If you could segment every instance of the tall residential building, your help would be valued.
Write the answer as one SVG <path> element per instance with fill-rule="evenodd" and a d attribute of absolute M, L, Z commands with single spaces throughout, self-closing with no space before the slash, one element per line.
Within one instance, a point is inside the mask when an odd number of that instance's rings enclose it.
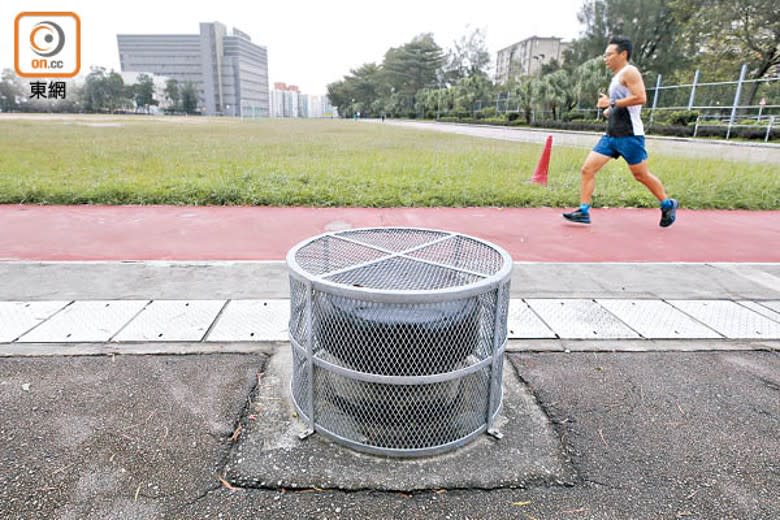
<path fill-rule="evenodd" d="M 273 91 L 271 92 L 272 104 L 271 116 L 279 118 L 296 118 L 301 116 L 299 111 L 301 94 L 297 85 L 288 85 L 282 82 L 275 82 Z"/>
<path fill-rule="evenodd" d="M 331 106 L 327 96 L 314 96 L 301 93 L 296 85 L 288 85 L 282 82 L 276 82 L 271 93 L 271 116 L 278 118 L 321 118 L 325 117 L 330 118 L 337 117 L 337 112 L 335 108 Z"/>
<path fill-rule="evenodd" d="M 191 80 L 199 94 L 201 110 L 208 115 L 226 115 L 239 116 L 243 111 L 266 117 L 270 115 L 267 49 L 252 43 L 247 34 L 234 28 L 230 35 L 222 23 L 200 23 L 200 33 L 193 35 L 117 35 L 121 72 L 144 72 L 176 79 L 181 84 Z"/>
<path fill-rule="evenodd" d="M 521 77 L 540 74 L 542 65 L 557 59 L 558 63 L 563 63 L 563 53 L 571 45 L 556 37 L 541 37 L 533 36 L 498 51 L 496 66 L 496 72 L 495 79 L 497 83 L 504 84 L 511 80 L 517 79 Z"/>
<path fill-rule="evenodd" d="M 337 111 L 330 103 L 328 96 L 309 96 L 309 118 L 333 118 L 338 116 Z"/>

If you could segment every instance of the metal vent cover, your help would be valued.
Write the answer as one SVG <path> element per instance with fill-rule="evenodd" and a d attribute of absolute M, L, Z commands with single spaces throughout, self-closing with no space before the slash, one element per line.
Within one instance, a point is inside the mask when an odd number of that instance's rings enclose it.
<path fill-rule="evenodd" d="M 293 358 L 292 397 L 297 410 L 309 425 L 309 433 L 317 432 L 357 450 L 390 456 L 422 456 L 458 448 L 484 431 L 498 434 L 491 428 L 501 406 L 502 364 L 507 335 L 511 257 L 496 245 L 465 235 L 446 231 L 414 228 L 389 227 L 350 230 L 323 234 L 298 243 L 287 255 L 291 288 L 290 338 Z"/>

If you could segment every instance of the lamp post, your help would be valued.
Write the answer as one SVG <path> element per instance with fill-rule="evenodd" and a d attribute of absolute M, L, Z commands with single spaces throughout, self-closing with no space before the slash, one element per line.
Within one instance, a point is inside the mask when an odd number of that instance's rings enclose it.
<path fill-rule="evenodd" d="M 437 82 L 437 103 L 436 120 L 438 121 L 440 118 L 440 103 L 441 99 L 442 79 L 442 75 L 441 70 L 436 70 Z"/>

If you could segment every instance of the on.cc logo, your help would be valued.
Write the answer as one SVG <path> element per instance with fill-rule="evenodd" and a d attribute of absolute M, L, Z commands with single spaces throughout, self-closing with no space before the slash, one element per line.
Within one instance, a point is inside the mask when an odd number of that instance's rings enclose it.
<path fill-rule="evenodd" d="M 43 21 L 36 24 L 30 34 L 30 43 L 33 51 L 38 55 L 42 57 L 52 57 L 59 53 L 65 45 L 65 35 L 63 29 L 57 24 L 51 21 Z"/>

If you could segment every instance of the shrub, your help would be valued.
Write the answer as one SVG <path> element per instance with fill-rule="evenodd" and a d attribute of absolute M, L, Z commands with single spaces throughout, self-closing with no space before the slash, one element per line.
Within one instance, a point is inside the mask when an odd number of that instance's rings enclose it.
<path fill-rule="evenodd" d="M 674 126 L 686 126 L 691 123 L 695 122 L 699 115 L 699 111 L 693 111 L 684 110 L 680 111 L 676 111 L 668 112 L 664 111 L 656 112 L 653 117 L 654 122 Z"/>
<path fill-rule="evenodd" d="M 563 120 L 566 121 L 572 121 L 583 120 L 586 118 L 586 114 L 582 112 L 568 112 L 563 116 Z"/>
<path fill-rule="evenodd" d="M 504 125 L 508 122 L 507 121 L 503 116 L 499 116 L 495 117 L 488 117 L 481 120 L 481 122 L 485 124 L 500 125 Z"/>
<path fill-rule="evenodd" d="M 649 129 L 649 134 L 657 135 L 681 137 L 691 137 L 693 134 L 693 128 L 691 127 L 680 125 L 655 125 Z"/>
<path fill-rule="evenodd" d="M 482 109 L 480 113 L 477 114 L 481 115 L 481 117 L 486 119 L 489 118 L 493 118 L 497 116 L 497 112 L 495 108 L 496 107 L 487 107 Z"/>

